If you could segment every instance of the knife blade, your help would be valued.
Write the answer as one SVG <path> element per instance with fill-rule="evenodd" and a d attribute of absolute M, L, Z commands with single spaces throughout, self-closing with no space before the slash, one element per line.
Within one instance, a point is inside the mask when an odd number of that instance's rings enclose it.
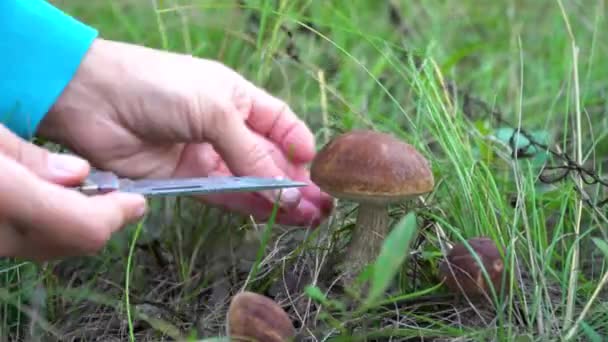
<path fill-rule="evenodd" d="M 308 184 L 287 179 L 281 179 L 254 177 L 218 176 L 187 178 L 147 179 L 135 180 L 127 178 L 121 178 L 111 172 L 101 171 L 91 173 L 85 182 L 75 189 L 88 195 L 100 194 L 115 191 L 137 193 L 146 196 L 161 196 L 200 195 L 231 192 L 252 192 L 276 189 L 307 186 Z"/>

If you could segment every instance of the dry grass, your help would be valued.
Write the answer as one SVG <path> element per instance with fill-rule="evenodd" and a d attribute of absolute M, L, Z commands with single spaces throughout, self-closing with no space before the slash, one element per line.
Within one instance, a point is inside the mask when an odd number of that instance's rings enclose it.
<path fill-rule="evenodd" d="M 591 237 L 605 238 L 608 211 L 598 203 L 608 192 L 602 185 L 581 183 L 575 168 L 564 181 L 544 182 L 538 177 L 545 165 L 561 165 L 565 161 L 541 148 L 513 157 L 509 137 L 518 130 L 530 131 L 552 151 L 564 152 L 602 177 L 608 164 L 607 69 L 602 58 L 607 52 L 603 1 L 557 3 L 553 1 L 480 3 L 471 1 L 360 1 L 347 3 L 295 1 L 245 1 L 250 8 L 238 9 L 238 1 L 53 1 L 99 29 L 106 38 L 125 40 L 221 60 L 290 103 L 317 134 L 319 147 L 337 133 L 362 126 L 390 132 L 413 144 L 431 160 L 437 183 L 436 191 L 407 207 L 417 215 L 417 230 L 405 262 L 376 308 L 360 311 L 360 292 L 342 288 L 333 267 L 347 240 L 356 207 L 342 201 L 330 219 L 316 230 L 265 225 L 187 201 L 153 201 L 154 210 L 142 227 L 132 227 L 117 235 L 102 255 L 37 265 L 7 263 L 4 268 L 3 313 L 2 333 L 24 339 L 34 331 L 48 340 L 154 341 L 223 336 L 225 315 L 231 296 L 243 289 L 268 295 L 280 303 L 291 316 L 302 340 L 463 341 L 467 340 L 544 341 L 562 339 L 577 320 L 575 339 L 593 341 L 608 337 L 608 294 L 605 288 L 606 259 Z M 478 235 L 490 236 L 505 248 L 507 268 L 521 270 L 506 282 L 511 294 L 505 301 L 483 306 L 450 296 L 440 284 L 436 270 L 445 245 Z M 394 206 L 391 214 L 396 223 L 406 214 L 405 206 Z M 311 286 L 327 296 L 324 304 L 311 297 Z M 25 310 L 16 309 L 14 303 L 28 304 Z M 28 313 L 38 313 L 33 324 Z M 573 59 L 573 46 L 580 50 Z M 578 276 L 570 271 L 578 266 Z"/>

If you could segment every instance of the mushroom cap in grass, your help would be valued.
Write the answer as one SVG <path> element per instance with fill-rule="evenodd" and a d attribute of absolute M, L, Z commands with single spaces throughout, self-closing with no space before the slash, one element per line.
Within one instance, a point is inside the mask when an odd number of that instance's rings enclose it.
<path fill-rule="evenodd" d="M 476 297 L 485 294 L 492 299 L 492 290 L 488 285 L 482 269 L 473 255 L 463 243 L 457 243 L 450 251 L 447 256 L 447 262 L 443 261 L 439 266 L 440 276 L 445 282 L 446 286 L 453 292 L 460 294 L 464 293 L 468 296 Z M 501 255 L 496 245 L 490 238 L 484 237 L 476 237 L 468 240 L 467 241 L 471 249 L 475 251 L 486 270 L 497 295 L 500 295 L 501 289 L 502 277 L 504 270 L 504 263 Z"/>
<path fill-rule="evenodd" d="M 434 188 L 434 178 L 427 161 L 414 147 L 386 133 L 368 130 L 356 130 L 339 135 L 324 146 L 316 155 L 311 167 L 311 178 L 314 183 L 328 193 L 335 197 L 361 202 L 367 202 L 383 204 L 405 200 L 413 196 L 429 192 Z"/>
<path fill-rule="evenodd" d="M 295 329 L 290 319 L 285 311 L 273 300 L 265 296 L 256 293 L 244 291 L 234 296 L 229 307 L 227 317 L 227 332 L 231 341 L 274 342 L 281 342 L 290 341 L 295 335 Z"/>

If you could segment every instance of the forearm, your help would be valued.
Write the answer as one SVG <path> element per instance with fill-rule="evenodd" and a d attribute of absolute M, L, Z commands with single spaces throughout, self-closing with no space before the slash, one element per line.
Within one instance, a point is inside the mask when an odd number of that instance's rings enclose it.
<path fill-rule="evenodd" d="M 0 122 L 24 139 L 29 139 L 35 134 L 39 124 L 73 77 L 89 47 L 97 35 L 97 31 L 67 15 L 43 0 L 0 0 L 0 94 Z"/>

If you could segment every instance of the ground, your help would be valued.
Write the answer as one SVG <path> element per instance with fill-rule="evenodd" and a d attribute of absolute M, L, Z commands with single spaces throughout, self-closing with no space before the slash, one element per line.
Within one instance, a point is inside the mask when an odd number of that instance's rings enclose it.
<path fill-rule="evenodd" d="M 130 227 L 116 236 L 100 255 L 39 264 L 4 260 L 1 269 L 1 335 L 8 340 L 197 340 L 225 336 L 225 314 L 232 295 L 244 289 L 264 294 L 279 302 L 292 318 L 300 340 L 464 341 L 469 340 L 542 341 L 570 338 L 589 341 L 605 340 L 608 335 L 607 246 L 608 181 L 604 171 L 608 166 L 608 68 L 603 57 L 608 53 L 605 1 L 370 1 L 220 1 L 54 0 L 57 6 L 100 30 L 103 37 L 220 60 L 289 103 L 316 133 L 319 148 L 335 135 L 358 127 L 389 132 L 416 147 L 431 163 L 437 186 L 431 194 L 391 208 L 395 232 L 386 240 L 387 254 L 378 261 L 396 265 L 374 274 L 372 289 L 380 294 L 365 308 L 360 306 L 367 293 L 342 287 L 334 268 L 356 216 L 353 204 L 340 202 L 332 217 L 314 230 L 263 224 L 183 199 L 152 202 L 154 209 L 143 225 Z M 503 247 L 506 269 L 516 271 L 506 280 L 509 296 L 494 303 L 478 304 L 453 296 L 441 285 L 437 270 L 446 246 L 474 236 L 487 236 Z"/>

